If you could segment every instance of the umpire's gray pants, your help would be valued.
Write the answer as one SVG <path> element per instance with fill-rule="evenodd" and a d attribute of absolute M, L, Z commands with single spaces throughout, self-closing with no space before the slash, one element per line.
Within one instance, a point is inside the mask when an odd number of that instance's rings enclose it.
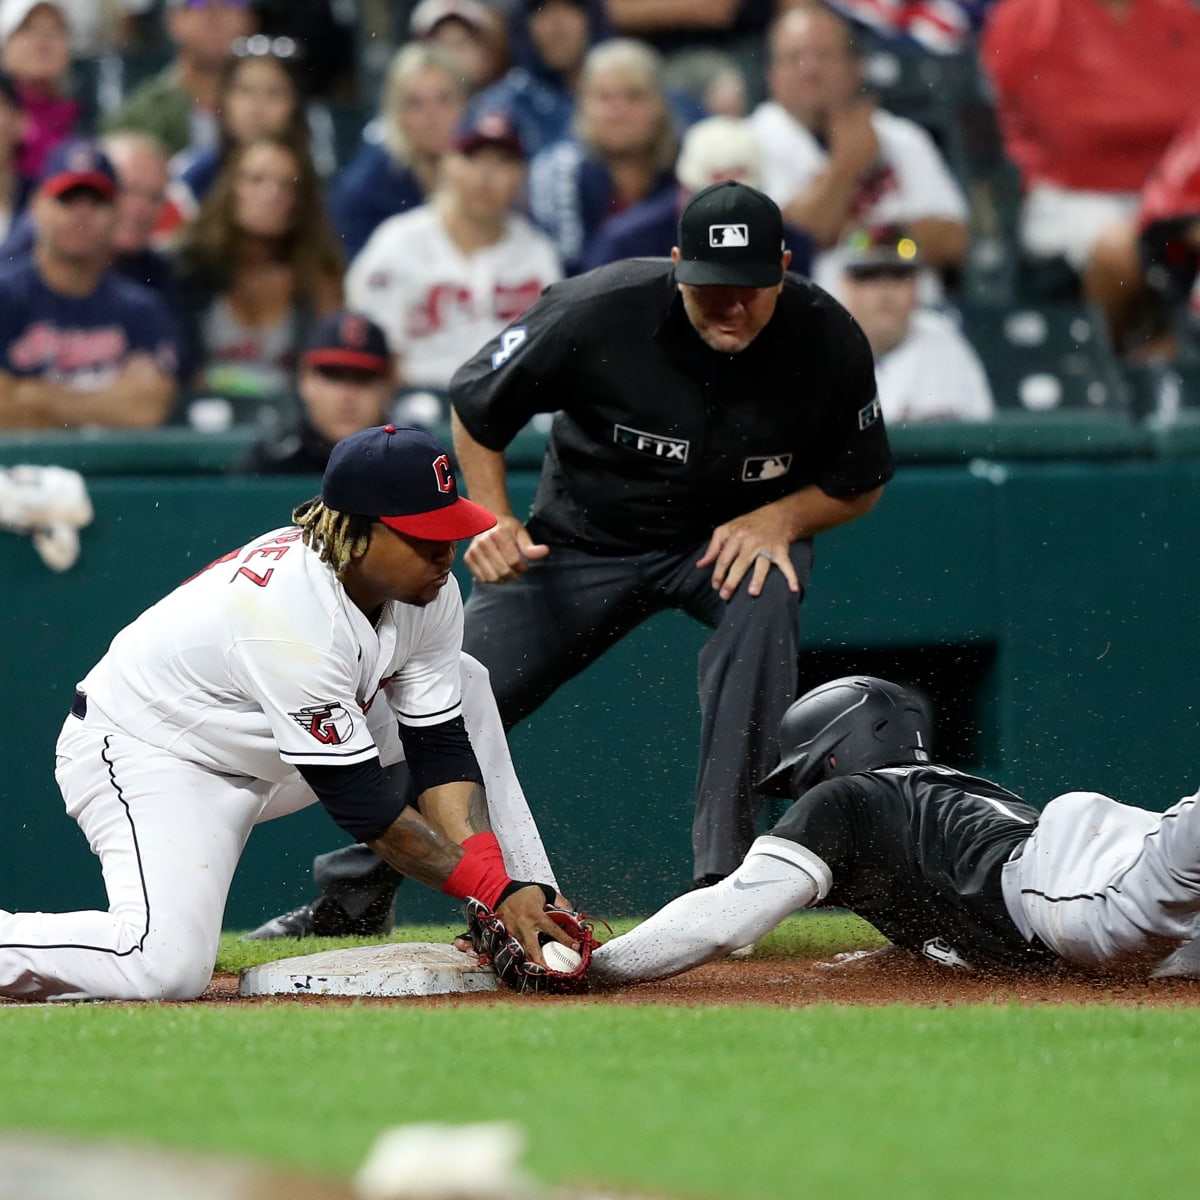
<path fill-rule="evenodd" d="M 781 571 L 772 568 L 759 597 L 749 596 L 745 580 L 728 602 L 712 586 L 711 568 L 696 568 L 708 541 L 681 550 L 657 551 L 628 556 L 599 556 L 557 546 L 512 583 L 474 585 L 466 604 L 464 650 L 487 666 L 502 719 L 508 729 L 537 709 L 549 696 L 647 618 L 667 609 L 680 609 L 713 629 L 699 656 L 698 687 L 702 722 L 693 832 L 694 878 L 728 874 L 740 863 L 756 834 L 757 795 L 753 786 L 776 764 L 778 723 L 795 696 L 798 680 L 799 606 L 812 571 L 812 543 L 804 540 L 791 546 L 791 558 L 803 590 L 792 594 Z"/>

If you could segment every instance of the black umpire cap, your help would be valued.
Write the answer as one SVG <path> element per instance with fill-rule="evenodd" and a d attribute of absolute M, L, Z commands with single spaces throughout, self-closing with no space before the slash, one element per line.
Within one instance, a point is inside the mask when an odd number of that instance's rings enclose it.
<path fill-rule="evenodd" d="M 740 182 L 729 180 L 711 185 L 695 194 L 680 214 L 677 242 L 681 257 L 675 268 L 676 281 L 690 285 L 720 285 L 759 288 L 773 287 L 781 282 L 783 275 L 784 236 L 782 215 L 777 205 L 765 194 Z"/>

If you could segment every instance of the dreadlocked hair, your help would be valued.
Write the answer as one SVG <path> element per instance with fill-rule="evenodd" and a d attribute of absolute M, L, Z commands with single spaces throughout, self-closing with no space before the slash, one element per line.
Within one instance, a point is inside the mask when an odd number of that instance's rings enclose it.
<path fill-rule="evenodd" d="M 370 537 L 372 518 L 344 513 L 327 507 L 318 496 L 296 507 L 292 514 L 292 520 L 301 530 L 302 541 L 316 552 L 320 560 L 331 565 L 340 580 L 354 557 L 365 554 Z"/>

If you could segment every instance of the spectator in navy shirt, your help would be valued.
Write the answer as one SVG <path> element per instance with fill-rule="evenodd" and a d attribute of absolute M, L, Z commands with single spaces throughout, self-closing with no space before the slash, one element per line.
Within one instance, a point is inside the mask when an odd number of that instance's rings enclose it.
<path fill-rule="evenodd" d="M 330 214 L 348 258 L 353 258 L 384 219 L 424 204 L 437 185 L 442 158 L 451 149 L 466 106 L 466 93 L 453 59 L 440 46 L 417 42 L 404 46 L 391 61 L 379 117 L 366 128 L 362 147 L 333 184 L 329 202 Z"/>
<path fill-rule="evenodd" d="M 154 292 L 170 313 L 172 320 L 178 323 L 182 316 L 181 299 L 168 258 L 155 247 L 167 202 L 168 171 L 166 150 L 149 135 L 131 131 L 111 133 L 100 140 L 100 145 L 116 172 L 118 187 L 115 203 L 116 223 L 112 240 L 112 266 L 117 274 Z M 22 213 L 0 248 L 0 267 L 7 267 L 28 257 L 34 250 L 36 230 L 32 214 L 27 211 Z M 180 377 L 187 378 L 191 366 L 181 362 Z"/>
<path fill-rule="evenodd" d="M 552 236 L 567 274 L 581 271 L 591 240 L 608 217 L 626 209 L 664 189 L 674 191 L 674 163 L 678 147 L 675 122 L 661 78 L 662 60 L 651 47 L 630 39 L 614 39 L 594 47 L 586 56 L 579 86 L 579 105 L 574 124 L 574 137 L 546 147 L 531 161 L 529 183 L 530 210 L 535 222 Z"/>
<path fill-rule="evenodd" d="M 94 142 L 67 142 L 50 154 L 32 202 L 36 236 L 33 254 L 0 276 L 0 429 L 52 429 L 83 426 L 146 427 L 163 423 L 171 409 L 176 387 L 177 337 L 155 294 L 117 275 L 110 267 L 116 223 L 116 175 L 111 163 Z"/>
<path fill-rule="evenodd" d="M 512 121 L 528 154 L 533 155 L 551 143 L 570 137 L 575 107 L 575 94 L 584 59 L 589 48 L 611 32 L 604 14 L 602 0 L 517 0 L 509 12 L 509 39 L 513 65 L 503 78 L 472 97 L 470 113 L 503 112 Z"/>

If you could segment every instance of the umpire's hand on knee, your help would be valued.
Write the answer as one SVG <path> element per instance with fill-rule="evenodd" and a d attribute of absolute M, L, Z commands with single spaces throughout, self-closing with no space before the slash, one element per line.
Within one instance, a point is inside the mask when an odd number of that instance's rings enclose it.
<path fill-rule="evenodd" d="M 513 580 L 527 570 L 529 561 L 544 558 L 551 552 L 549 546 L 534 542 L 523 524 L 511 515 L 499 516 L 497 525 L 473 539 L 464 556 L 464 561 L 476 582 L 501 583 Z"/>
<path fill-rule="evenodd" d="M 703 556 L 696 564 L 698 568 L 713 566 L 712 583 L 725 601 L 731 598 L 744 578 L 749 576 L 748 592 L 752 596 L 758 596 L 772 567 L 779 569 L 785 577 L 792 592 L 800 592 L 799 581 L 790 557 L 790 543 L 781 524 L 763 509 L 759 509 L 717 527 Z"/>

